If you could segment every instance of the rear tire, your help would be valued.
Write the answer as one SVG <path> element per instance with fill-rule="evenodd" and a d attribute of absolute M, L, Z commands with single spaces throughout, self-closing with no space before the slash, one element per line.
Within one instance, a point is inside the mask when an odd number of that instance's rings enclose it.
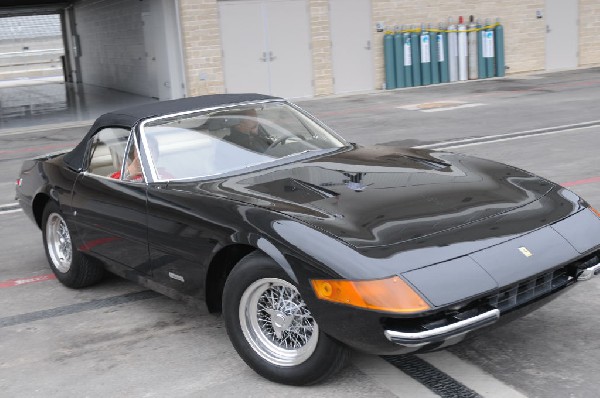
<path fill-rule="evenodd" d="M 223 314 L 228 335 L 238 353 L 247 364 L 260 375 L 272 381 L 293 385 L 305 385 L 314 384 L 326 379 L 341 369 L 347 361 L 348 349 L 321 331 L 306 305 L 293 281 L 272 259 L 259 252 L 253 252 L 242 259 L 232 270 L 226 281 L 223 296 Z"/>
<path fill-rule="evenodd" d="M 82 288 L 96 283 L 101 280 L 104 275 L 104 268 L 93 260 L 77 250 L 73 245 L 69 228 L 58 206 L 55 202 L 49 202 L 45 207 L 42 220 L 42 225 L 43 239 L 46 255 L 51 268 L 58 280 L 64 285 L 71 288 Z"/>

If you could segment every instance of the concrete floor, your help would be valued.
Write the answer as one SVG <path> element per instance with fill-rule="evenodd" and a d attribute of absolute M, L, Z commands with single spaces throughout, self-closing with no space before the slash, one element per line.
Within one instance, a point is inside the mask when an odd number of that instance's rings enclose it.
<path fill-rule="evenodd" d="M 62 79 L 43 78 L 39 79 L 14 80 L 0 82 L 0 132 L 43 125 L 70 124 L 91 124 L 95 118 L 104 113 L 130 106 L 156 101 L 155 99 L 96 86 L 81 84 L 63 83 Z"/>
<path fill-rule="evenodd" d="M 12 397 L 78 396 L 267 397 L 319 395 L 325 397 L 422 397 L 435 395 L 428 389 L 378 357 L 355 354 L 349 366 L 325 384 L 304 388 L 282 386 L 262 380 L 243 363 L 227 340 L 221 317 L 196 312 L 183 304 L 157 295 L 138 300 L 122 300 L 144 289 L 114 276 L 96 286 L 78 291 L 64 288 L 53 279 L 38 279 L 49 273 L 39 231 L 20 211 L 0 212 L 0 371 L 0 394 Z M 600 165 L 597 154 L 600 147 L 600 68 L 564 72 L 500 79 L 303 101 L 301 105 L 352 141 L 362 144 L 432 145 L 438 149 L 455 151 L 512 164 L 566 185 L 600 209 Z M 419 357 L 484 397 L 598 397 L 593 375 L 600 371 L 600 318 L 597 304 L 600 300 L 600 277 L 580 284 L 545 307 L 517 321 L 483 333 L 448 350 Z M 36 155 L 74 146 L 89 126 L 0 131 L 0 205 L 13 203 L 14 181 L 23 160 Z"/>

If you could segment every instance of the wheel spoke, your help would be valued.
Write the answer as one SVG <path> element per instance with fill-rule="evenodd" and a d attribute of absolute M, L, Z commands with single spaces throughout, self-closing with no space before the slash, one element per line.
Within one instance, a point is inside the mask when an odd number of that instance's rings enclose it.
<path fill-rule="evenodd" d="M 61 215 L 57 213 L 51 213 L 46 221 L 46 244 L 49 256 L 54 267 L 60 272 L 68 272 L 71 266 L 72 256 L 72 245 L 68 227 Z"/>
<path fill-rule="evenodd" d="M 250 311 L 239 311 L 245 336 L 254 349 L 270 362 L 282 366 L 289 366 L 303 362 L 311 355 L 316 346 L 318 335 L 318 327 L 296 287 L 284 280 L 265 278 L 248 287 L 242 298 L 240 306 L 250 305 Z"/>

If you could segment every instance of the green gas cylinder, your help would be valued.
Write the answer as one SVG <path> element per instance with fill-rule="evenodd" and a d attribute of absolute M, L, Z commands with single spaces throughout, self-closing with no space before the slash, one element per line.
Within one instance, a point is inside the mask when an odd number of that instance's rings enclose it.
<path fill-rule="evenodd" d="M 501 77 L 505 76 L 505 65 L 504 42 L 504 36 L 503 27 L 500 23 L 500 19 L 498 17 L 497 21 L 497 25 L 495 28 L 495 40 L 496 62 L 496 76 Z"/>
<path fill-rule="evenodd" d="M 384 36 L 384 53 L 385 75 L 385 87 L 387 90 L 396 88 L 395 75 L 394 45 L 394 40 L 393 35 L 387 32 Z"/>
<path fill-rule="evenodd" d="M 418 86 L 422 85 L 421 80 L 421 67 L 420 44 L 420 35 L 415 32 L 411 32 L 411 47 L 412 69 L 413 85 Z"/>
<path fill-rule="evenodd" d="M 406 86 L 404 72 L 404 35 L 400 32 L 404 29 L 401 27 L 397 29 L 394 35 L 394 44 L 395 66 L 395 78 L 396 88 L 402 88 Z"/>

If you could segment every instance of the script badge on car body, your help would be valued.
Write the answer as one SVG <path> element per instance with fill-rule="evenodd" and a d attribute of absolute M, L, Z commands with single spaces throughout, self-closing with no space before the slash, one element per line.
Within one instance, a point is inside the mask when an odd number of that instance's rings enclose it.
<path fill-rule="evenodd" d="M 523 255 L 527 257 L 531 257 L 533 254 L 525 247 L 520 247 L 519 250 Z"/>

